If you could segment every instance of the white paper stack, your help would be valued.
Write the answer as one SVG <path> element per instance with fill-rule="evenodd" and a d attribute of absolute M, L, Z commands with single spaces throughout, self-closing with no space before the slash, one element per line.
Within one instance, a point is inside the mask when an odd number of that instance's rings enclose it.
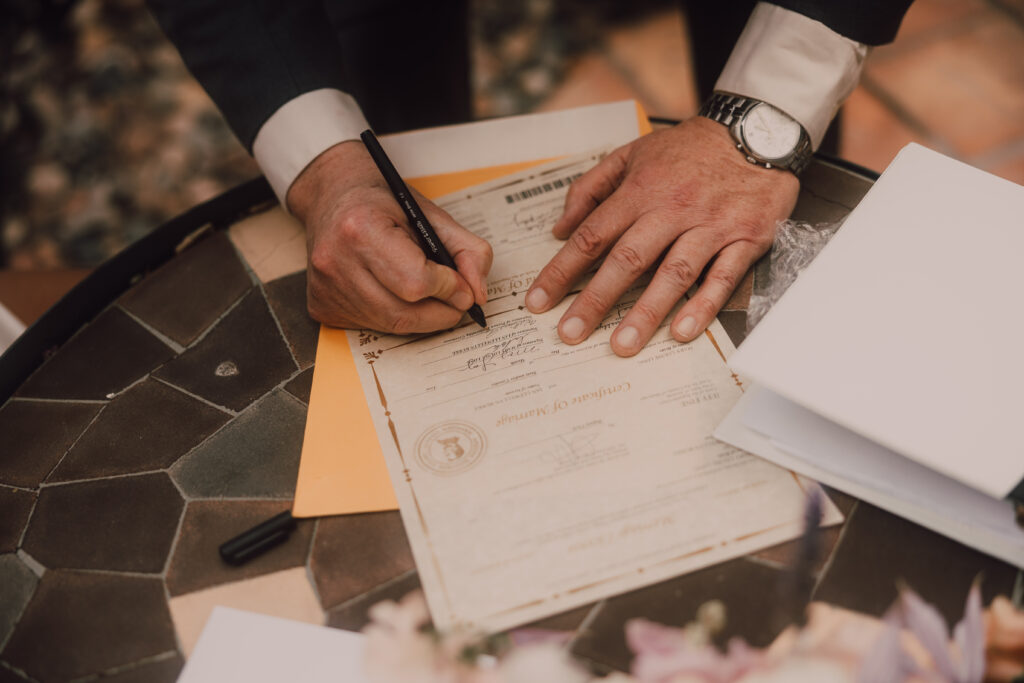
<path fill-rule="evenodd" d="M 1004 499 L 1024 478 L 1024 322 L 1017 296 L 1024 253 L 1024 188 L 912 143 L 905 147 L 849 217 L 838 234 L 779 301 L 730 360 L 732 367 L 749 381 L 747 393 L 715 433 L 718 438 L 806 474 L 1014 564 L 1024 565 L 1024 531 L 1015 522 L 1012 504 Z"/>

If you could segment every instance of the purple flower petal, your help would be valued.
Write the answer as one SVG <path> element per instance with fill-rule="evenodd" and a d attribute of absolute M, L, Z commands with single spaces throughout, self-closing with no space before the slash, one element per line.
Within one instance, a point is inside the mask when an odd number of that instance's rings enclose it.
<path fill-rule="evenodd" d="M 985 665 L 985 629 L 982 613 L 982 602 L 979 582 L 975 581 L 972 585 L 966 601 L 964 617 L 954 628 L 954 640 L 958 646 L 962 657 L 960 675 L 958 679 L 961 683 L 980 683 L 984 677 Z"/>
<path fill-rule="evenodd" d="M 944 620 L 938 611 L 907 586 L 900 589 L 899 601 L 903 623 L 929 653 L 939 674 L 951 681 L 957 680 L 956 671 L 950 656 L 948 631 Z"/>

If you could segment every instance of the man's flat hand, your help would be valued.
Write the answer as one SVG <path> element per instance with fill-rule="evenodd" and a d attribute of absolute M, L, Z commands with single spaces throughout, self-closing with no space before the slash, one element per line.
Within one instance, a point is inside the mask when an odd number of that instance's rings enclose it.
<path fill-rule="evenodd" d="M 403 334 L 434 331 L 455 326 L 469 306 L 486 302 L 485 278 L 493 259 L 489 244 L 458 225 L 448 214 L 417 194 L 417 201 L 459 268 L 457 272 L 427 259 L 415 239 L 401 209 L 360 141 L 339 143 L 316 158 L 293 183 L 287 198 L 290 210 L 307 226 L 308 276 L 307 304 L 311 317 L 333 327 L 360 328 Z"/>
<path fill-rule="evenodd" d="M 598 271 L 560 319 L 558 330 L 563 341 L 573 345 L 587 338 L 618 299 L 660 257 L 664 257 L 647 288 L 613 333 L 611 347 L 620 357 L 639 353 L 671 310 L 710 263 L 702 284 L 671 321 L 671 333 L 678 341 L 689 341 L 704 332 L 749 268 L 771 246 L 776 222 L 789 216 L 798 196 L 799 182 L 791 172 L 749 164 L 737 150 L 725 125 L 697 116 L 670 129 L 655 132 L 617 149 L 571 186 L 562 216 L 553 229 L 555 236 L 568 241 L 537 277 L 525 300 L 530 312 L 543 312 L 555 306 L 599 259 L 605 258 Z"/>

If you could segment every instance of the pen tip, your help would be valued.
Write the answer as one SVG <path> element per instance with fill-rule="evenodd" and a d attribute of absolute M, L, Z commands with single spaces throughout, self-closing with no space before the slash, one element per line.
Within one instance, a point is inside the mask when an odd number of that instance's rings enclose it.
<path fill-rule="evenodd" d="M 475 304 L 468 309 L 468 313 L 472 320 L 482 327 L 487 328 L 486 320 L 483 312 L 480 306 Z"/>

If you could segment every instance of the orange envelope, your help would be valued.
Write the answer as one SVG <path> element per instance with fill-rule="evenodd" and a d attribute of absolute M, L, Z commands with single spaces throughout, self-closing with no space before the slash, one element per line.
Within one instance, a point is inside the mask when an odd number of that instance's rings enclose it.
<path fill-rule="evenodd" d="M 547 113 L 526 115 L 399 134 L 382 138 L 382 144 L 410 186 L 432 199 L 562 157 L 607 145 L 623 144 L 650 131 L 650 125 L 640 103 L 628 101 Z M 393 510 L 398 506 L 345 331 L 321 326 L 313 381 L 292 515 L 306 517 Z"/>

